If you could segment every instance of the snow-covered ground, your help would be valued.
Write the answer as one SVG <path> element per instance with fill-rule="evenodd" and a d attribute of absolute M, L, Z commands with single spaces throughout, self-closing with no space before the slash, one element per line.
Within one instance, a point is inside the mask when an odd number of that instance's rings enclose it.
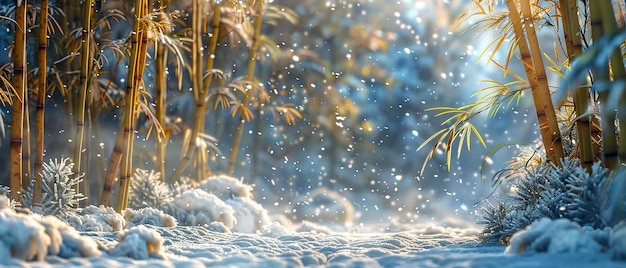
<path fill-rule="evenodd" d="M 169 215 L 154 207 L 127 210 L 121 215 L 108 208 L 90 206 L 70 217 L 43 216 L 24 209 L 13 209 L 4 195 L 0 195 L 0 266 L 7 267 L 301 267 L 624 267 L 626 263 L 626 224 L 600 230 L 584 227 L 565 219 L 554 220 L 542 219 L 511 238 L 509 246 L 479 243 L 478 236 L 481 232 L 471 219 L 449 218 L 426 222 L 400 223 L 390 219 L 388 223 L 354 223 L 353 211 L 340 202 L 341 196 L 322 192 L 298 205 L 304 219 L 293 223 L 284 215 L 268 215 L 266 210 L 251 198 L 251 189 L 230 177 L 215 177 L 208 179 L 193 189 L 189 189 L 161 204 L 174 215 Z M 325 211 L 338 217 L 329 217 Z"/>
<path fill-rule="evenodd" d="M 161 251 L 150 255 L 150 259 L 140 260 L 127 257 L 115 257 L 105 253 L 95 257 L 67 259 L 49 256 L 43 261 L 25 262 L 18 259 L 2 258 L 0 264 L 4 266 L 55 267 L 185 267 L 296 267 L 302 266 L 353 267 L 625 267 L 623 262 L 612 261 L 608 253 L 525 253 L 521 254 L 505 253 L 505 246 L 480 244 L 476 240 L 477 229 L 468 228 L 445 228 L 437 226 L 415 227 L 411 231 L 389 232 L 347 233 L 343 232 L 326 234 L 322 232 L 289 232 L 274 235 L 270 232 L 259 234 L 226 233 L 213 232 L 204 227 L 158 227 L 148 226 L 144 232 L 156 232 L 163 240 Z M 117 233 L 91 232 L 82 234 L 105 244 L 117 244 Z M 145 250 L 145 247 L 130 247 L 128 252 Z"/>

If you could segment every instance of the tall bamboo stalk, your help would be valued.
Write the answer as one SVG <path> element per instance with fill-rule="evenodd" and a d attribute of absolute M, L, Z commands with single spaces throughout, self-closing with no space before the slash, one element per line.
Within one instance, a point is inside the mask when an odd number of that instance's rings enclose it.
<path fill-rule="evenodd" d="M 608 107 L 609 97 L 609 92 L 601 89 L 598 93 L 600 101 L 600 111 L 602 119 L 601 121 L 603 149 L 603 162 L 608 169 L 612 170 L 618 166 L 618 155 L 617 130 L 615 125 L 616 115 L 615 111 Z M 595 40 L 599 40 L 605 33 L 605 22 L 603 18 L 607 16 L 601 13 L 602 10 L 600 1 L 589 1 L 591 17 L 592 37 Z M 602 69 L 592 68 L 592 72 L 594 80 L 594 84 L 606 84 L 609 80 L 608 64 L 607 67 Z"/>
<path fill-rule="evenodd" d="M 129 76 L 129 82 L 132 81 L 132 88 L 128 89 L 132 91 L 132 105 L 125 110 L 129 113 L 131 119 L 126 127 L 129 128 L 126 140 L 126 151 L 123 157 L 122 166 L 120 171 L 119 186 L 120 184 L 116 211 L 120 212 L 126 209 L 128 202 L 130 185 L 133 173 L 132 166 L 132 162 L 135 130 L 137 111 L 137 105 L 140 89 L 143 79 L 143 75 L 145 68 L 147 55 L 148 41 L 148 34 L 147 29 L 141 21 L 148 13 L 148 0 L 137 0 L 135 8 L 138 19 L 134 22 L 139 24 L 138 41 L 139 39 L 135 62 L 133 76 Z"/>
<path fill-rule="evenodd" d="M 579 152 L 579 156 L 582 166 L 586 168 L 588 172 L 591 172 L 591 167 L 594 161 L 593 142 L 591 135 L 591 115 L 586 115 L 590 101 L 589 88 L 586 83 L 582 83 L 577 85 L 577 87 L 574 92 L 573 102 L 577 118 L 576 127 L 578 139 Z M 570 63 L 582 53 L 582 39 L 579 33 L 580 26 L 578 21 L 578 17 L 577 13 L 578 9 L 576 0 L 566 0 L 560 2 L 560 8 L 562 16 L 564 37 L 568 56 Z"/>
<path fill-rule="evenodd" d="M 42 0 L 40 18 L 39 47 L 38 69 L 39 69 L 37 102 L 36 103 L 36 144 L 34 164 L 34 186 L 32 190 L 33 198 L 33 203 L 37 204 L 41 202 L 42 169 L 44 158 L 44 146 L 45 142 L 44 128 L 45 102 L 47 94 L 47 57 L 48 35 L 48 10 L 49 0 Z"/>
<path fill-rule="evenodd" d="M 191 159 L 194 149 L 198 148 L 196 144 L 196 140 L 200 133 L 204 132 L 204 124 L 207 98 L 212 81 L 212 75 L 209 74 L 205 76 L 204 73 L 210 72 L 213 68 L 216 48 L 219 35 L 219 27 L 221 15 L 220 5 L 213 0 L 211 4 L 213 11 L 212 31 L 209 42 L 207 57 L 203 73 L 202 68 L 202 59 L 203 59 L 201 34 L 202 24 L 202 17 L 199 11 L 203 9 L 201 5 L 201 1 L 194 1 L 194 12 L 192 20 L 192 36 L 194 43 L 192 50 L 192 55 L 194 55 L 193 65 L 194 75 L 193 73 L 194 81 L 198 83 L 194 86 L 194 97 L 196 105 L 196 111 L 194 121 L 194 126 L 190 135 L 187 146 L 180 163 L 170 178 L 171 182 L 180 177 Z M 199 181 L 204 175 L 204 169 L 202 161 L 199 161 L 196 176 Z M 196 150 L 196 154 L 201 153 Z"/>
<path fill-rule="evenodd" d="M 14 51 L 13 60 L 14 67 L 13 70 L 13 86 L 18 95 L 13 97 L 12 102 L 12 112 L 10 156 L 11 160 L 10 167 L 10 178 L 11 198 L 17 202 L 22 203 L 22 193 L 23 189 L 22 178 L 22 149 L 23 133 L 22 129 L 23 123 L 23 115 L 27 104 L 23 101 L 27 91 L 26 47 L 26 1 L 17 0 L 16 3 Z"/>
<path fill-rule="evenodd" d="M 551 98 L 551 94 L 548 87 L 541 53 L 538 46 L 538 41 L 534 30 L 532 16 L 527 14 L 526 32 L 529 36 L 529 42 L 527 42 L 522 25 L 522 20 L 516 5 L 515 0 L 506 0 L 509 11 L 509 17 L 512 23 L 521 57 L 531 88 L 542 139 L 548 158 L 557 165 L 561 166 L 561 160 L 564 156 L 564 152 L 562 147 L 560 131 L 558 127 L 558 123 Z M 529 4 L 525 1 L 520 1 L 523 7 Z M 530 42 L 530 49 L 528 44 Z"/>
<path fill-rule="evenodd" d="M 254 30 L 252 44 L 250 48 L 247 70 L 247 80 L 250 82 L 254 81 L 254 73 L 257 53 L 262 25 L 262 20 L 264 4 L 264 1 L 255 1 L 254 5 L 256 6 Z M 235 165 L 243 133 L 245 119 L 244 121 L 243 109 L 247 108 L 250 104 L 250 96 L 251 92 L 247 89 L 243 91 L 244 97 L 242 103 L 243 106 L 240 111 L 235 135 L 228 163 L 227 174 L 233 175 Z"/>
<path fill-rule="evenodd" d="M 626 163 L 626 131 L 623 131 L 626 126 L 626 94 L 620 94 L 619 104 L 616 108 L 617 118 L 619 126 L 622 128 L 618 133 L 618 159 L 619 163 Z M 612 3 L 610 0 L 600 0 L 600 6 L 603 22 L 602 27 L 603 25 L 604 34 L 609 35 L 619 31 L 614 14 Z M 624 64 L 624 60 L 621 49 L 618 47 L 612 52 L 610 60 L 610 65 L 613 75 L 613 81 L 626 80 L 626 70 Z"/>
<path fill-rule="evenodd" d="M 23 114 L 23 129 L 22 160 L 22 184 L 25 189 L 30 187 L 31 181 L 31 167 L 30 154 L 31 150 L 30 127 L 30 119 L 28 103 L 29 103 L 29 99 L 28 88 L 26 88 L 23 100 L 24 105 Z"/>
<path fill-rule="evenodd" d="M 137 80 L 137 76 L 136 72 L 139 70 L 143 71 L 143 68 L 138 68 L 143 57 L 145 61 L 147 45 L 144 49 L 141 46 L 145 39 L 144 35 L 146 34 L 145 28 L 139 20 L 145 16 L 144 0 L 136 0 L 135 6 L 136 13 L 130 38 L 131 42 L 131 54 L 129 60 L 127 90 L 125 98 L 125 110 L 120 128 L 109 162 L 109 164 L 105 178 L 100 203 L 102 205 L 109 205 L 114 181 L 122 162 L 122 158 L 128 155 L 124 162 L 124 167 L 121 171 L 119 187 L 117 210 L 121 212 L 121 207 L 125 206 L 124 202 L 119 202 L 120 198 L 124 201 L 126 193 L 124 192 L 127 185 L 126 179 L 129 178 L 127 170 L 130 169 L 130 163 L 132 151 L 132 141 L 129 140 L 134 138 L 134 133 L 136 102 L 138 98 L 141 79 Z"/>
<path fill-rule="evenodd" d="M 87 98 L 90 85 L 90 76 L 92 63 L 91 52 L 91 25 L 93 13 L 93 9 L 95 8 L 95 0 L 84 0 L 82 8 L 82 43 L 80 55 L 80 88 L 78 92 L 78 100 L 75 120 L 76 124 L 74 146 L 74 174 L 81 174 L 84 137 L 85 117 L 85 111 L 87 104 Z M 84 184 L 81 190 L 81 184 L 76 184 L 76 192 L 83 193 L 88 197 L 88 193 L 84 191 Z M 86 177 L 83 182 L 88 183 Z"/>
<path fill-rule="evenodd" d="M 155 69 L 156 67 L 155 88 L 156 94 L 155 111 L 157 120 L 161 126 L 165 126 L 166 114 L 167 88 L 167 78 L 166 74 L 167 56 L 167 51 L 164 45 L 160 44 L 156 46 Z M 165 139 L 157 143 L 157 160 L 156 162 L 157 170 L 161 175 L 160 177 L 163 181 L 166 175 L 165 171 L 166 151 L 169 140 L 168 134 L 162 135 Z M 169 4 L 169 0 L 161 0 L 159 4 L 158 8 L 165 12 Z"/>

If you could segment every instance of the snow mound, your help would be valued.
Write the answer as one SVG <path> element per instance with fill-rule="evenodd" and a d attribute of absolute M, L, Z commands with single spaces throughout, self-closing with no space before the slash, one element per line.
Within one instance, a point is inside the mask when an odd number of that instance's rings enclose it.
<path fill-rule="evenodd" d="M 114 232 L 122 230 L 126 223 L 124 217 L 116 212 L 113 208 L 109 207 L 89 205 L 81 210 L 80 215 L 76 214 L 70 214 L 64 217 L 68 223 L 79 231 L 88 232 Z"/>
<path fill-rule="evenodd" d="M 567 219 L 560 219 L 552 220 L 548 218 L 542 218 L 532 224 L 524 230 L 518 232 L 513 235 L 510 241 L 510 245 L 506 248 L 505 252 L 510 253 L 535 252 L 560 253 L 600 253 L 608 246 L 607 244 L 610 233 L 610 227 L 603 230 L 595 230 L 589 227 L 582 227 L 578 224 Z"/>
<path fill-rule="evenodd" d="M 622 221 L 614 227 L 609 242 L 609 250 L 613 259 L 622 261 L 626 260 L 626 222 Z"/>
<path fill-rule="evenodd" d="M 251 233 L 260 232 L 264 226 L 270 224 L 270 219 L 266 210 L 259 204 L 251 199 L 239 197 L 234 197 L 236 198 L 226 200 L 225 203 L 233 208 L 236 221 L 232 231 L 236 232 Z"/>
<path fill-rule="evenodd" d="M 216 221 L 222 222 L 227 228 L 232 229 L 236 223 L 235 212 L 232 207 L 228 205 L 218 197 L 201 189 L 192 189 L 186 191 L 180 195 L 175 197 L 172 201 L 166 204 L 167 209 L 166 210 L 169 214 L 174 216 L 181 224 L 193 226 L 200 225 L 208 225 L 213 222 Z"/>
<path fill-rule="evenodd" d="M 126 221 L 126 228 L 130 228 L 136 226 L 145 224 L 150 225 L 164 227 L 173 227 L 177 226 L 177 222 L 175 218 L 170 215 L 166 214 L 162 211 L 154 208 L 145 208 L 134 210 L 129 208 L 123 211 L 123 215 Z"/>
<path fill-rule="evenodd" d="M 355 216 L 355 210 L 353 205 L 345 197 L 334 191 L 323 187 L 321 187 L 311 192 L 308 198 L 297 203 L 292 209 L 294 218 L 297 221 L 308 221 L 322 223 L 327 223 L 342 224 L 346 226 L 350 226 L 353 224 Z"/>
<path fill-rule="evenodd" d="M 139 225 L 119 232 L 117 236 L 119 243 L 112 249 L 108 252 L 112 256 L 128 257 L 139 260 L 145 260 L 154 257 L 161 259 L 163 259 L 162 252 L 163 238 L 158 232 L 143 225 Z"/>
<path fill-rule="evenodd" d="M 63 258 L 80 257 L 93 257 L 101 255 L 97 242 L 90 238 L 81 236 L 77 231 L 64 222 L 53 216 L 47 216 L 43 217 L 37 214 L 27 214 L 17 213 L 10 209 L 5 208 L 0 210 L 0 259 L 15 258 L 27 261 L 41 261 L 48 255 L 58 256 Z"/>
<path fill-rule="evenodd" d="M 31 216 L 16 213 L 10 209 L 5 208 L 0 211 L 0 258 L 4 259 L 13 257 L 28 261 L 35 260 L 42 261 L 47 254 L 48 249 L 51 244 L 51 240 L 45 231 L 45 227 L 39 223 Z"/>
<path fill-rule="evenodd" d="M 239 197 L 251 199 L 253 198 L 252 191 L 252 187 L 235 178 L 229 176 L 223 175 L 213 176 L 208 178 L 199 184 L 198 188 L 215 195 L 224 200 L 230 199 L 235 197 Z"/>

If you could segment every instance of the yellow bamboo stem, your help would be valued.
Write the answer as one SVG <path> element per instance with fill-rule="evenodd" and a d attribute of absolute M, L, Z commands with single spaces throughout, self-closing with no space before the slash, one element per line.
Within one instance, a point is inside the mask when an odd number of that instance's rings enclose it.
<path fill-rule="evenodd" d="M 44 133 L 45 125 L 44 121 L 45 109 L 45 102 L 47 95 L 47 64 L 48 26 L 48 0 L 42 0 L 41 7 L 39 41 L 39 46 L 38 69 L 39 69 L 37 102 L 36 107 L 36 150 L 34 162 L 34 178 L 35 178 L 32 191 L 33 197 L 33 203 L 37 204 L 41 202 L 42 171 L 42 167 L 44 159 L 44 151 L 45 137 Z"/>
<path fill-rule="evenodd" d="M 243 135 L 244 123 L 243 109 L 250 105 L 250 93 L 247 88 L 243 91 L 244 97 L 242 103 L 243 106 L 240 111 L 239 118 L 233 143 L 228 163 L 227 174 L 233 175 L 242 136 Z M 255 3 L 257 8 L 256 12 L 254 33 L 252 43 L 249 54 L 247 69 L 247 80 L 251 82 L 254 81 L 254 73 L 256 61 L 256 56 L 258 48 L 258 43 L 261 31 L 263 10 L 263 1 L 258 3 Z"/>
<path fill-rule="evenodd" d="M 593 141 L 591 137 L 591 115 L 584 115 L 588 110 L 590 99 L 589 88 L 586 84 L 580 83 L 575 90 L 573 101 L 576 115 L 579 119 L 576 123 L 577 137 L 578 135 L 579 156 L 582 166 L 586 168 L 590 173 L 593 162 L 595 162 L 593 148 Z M 582 43 L 581 36 L 578 34 L 580 26 L 578 21 L 577 10 L 577 0 L 566 0 L 560 2 L 560 7 L 562 15 L 564 37 L 569 60 L 570 63 L 582 53 Z"/>
<path fill-rule="evenodd" d="M 10 178 L 11 198 L 19 203 L 22 203 L 22 194 L 23 190 L 22 177 L 22 151 L 23 133 L 22 129 L 23 123 L 23 115 L 27 104 L 23 101 L 26 94 L 27 87 L 26 44 L 26 35 L 25 30 L 27 29 L 26 18 L 26 1 L 17 1 L 15 12 L 15 22 L 16 22 L 14 43 L 15 51 L 13 61 L 14 66 L 13 71 L 13 86 L 18 95 L 13 97 L 12 106 L 12 114 L 10 155 L 11 159 L 10 168 Z"/>
<path fill-rule="evenodd" d="M 599 104 L 602 120 L 600 120 L 602 131 L 603 157 L 603 161 L 606 167 L 610 170 L 612 170 L 618 166 L 618 155 L 617 130 L 615 125 L 616 115 L 615 111 L 608 107 L 609 95 L 606 91 L 599 92 L 600 106 Z M 591 17 L 592 37 L 595 40 L 600 39 L 605 33 L 604 21 L 600 1 L 589 1 Z M 609 81 L 609 77 L 608 64 L 607 67 L 601 69 L 593 68 L 592 71 L 594 83 L 605 83 Z"/>
<path fill-rule="evenodd" d="M 564 153 L 562 147 L 560 133 L 553 105 L 551 99 L 551 95 L 546 83 L 540 81 L 545 80 L 545 71 L 541 57 L 541 52 L 531 52 L 522 27 L 522 20 L 514 0 L 506 0 L 509 11 L 509 16 L 512 23 L 521 57 L 531 88 L 542 139 L 548 158 L 555 164 L 560 166 Z M 532 27 L 532 16 L 526 26 L 527 34 L 531 35 L 531 30 L 534 34 L 534 27 Z M 535 34 L 534 39 L 530 38 L 532 47 L 537 44 Z M 539 60 L 533 60 L 537 58 L 538 56 Z"/>
<path fill-rule="evenodd" d="M 78 175 L 82 174 L 82 169 L 81 171 L 84 138 L 85 116 L 85 111 L 87 103 L 87 93 L 89 86 L 89 78 L 91 69 L 91 57 L 90 53 L 91 35 L 91 19 L 94 7 L 95 7 L 95 0 L 83 1 L 82 28 L 82 42 L 80 58 L 80 88 L 78 92 L 78 100 L 75 121 L 76 119 L 76 136 L 74 142 L 74 168 L 73 172 Z M 79 194 L 85 189 L 80 189 L 81 184 L 76 184 L 76 190 Z"/>
<path fill-rule="evenodd" d="M 160 44 L 156 48 L 156 55 L 155 59 L 156 65 L 156 80 L 155 84 L 156 96 L 155 95 L 156 103 L 155 111 L 157 120 L 161 126 L 165 126 L 166 114 L 167 90 L 166 72 L 167 58 L 167 51 L 164 45 Z M 160 174 L 161 181 L 165 179 L 165 166 L 167 146 L 169 139 L 169 135 L 165 135 L 163 135 L 164 139 L 157 143 L 157 160 L 156 162 L 157 170 Z M 169 1 L 165 0 L 159 2 L 159 8 L 165 12 L 169 5 Z M 157 136 L 161 138 L 161 135 Z"/>

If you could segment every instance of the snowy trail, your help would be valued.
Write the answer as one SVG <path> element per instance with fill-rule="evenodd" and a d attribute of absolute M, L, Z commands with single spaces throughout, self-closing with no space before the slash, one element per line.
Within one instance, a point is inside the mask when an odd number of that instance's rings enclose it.
<path fill-rule="evenodd" d="M 96 258 L 79 258 L 65 259 L 47 256 L 45 263 L 39 262 L 24 263 L 15 259 L 6 265 L 37 267 L 204 267 L 390 267 L 623 267 L 623 263 L 613 262 L 604 254 L 544 254 L 538 253 L 516 254 L 504 254 L 505 246 L 478 244 L 475 233 L 470 230 L 438 228 L 392 233 L 338 233 L 326 234 L 306 232 L 294 233 L 273 237 L 266 234 L 217 233 L 202 227 L 190 227 L 186 226 L 170 228 L 148 226 L 161 234 L 165 241 L 162 255 L 149 260 L 136 260 L 103 255 Z M 116 243 L 115 233 L 85 233 L 104 243 Z"/>

